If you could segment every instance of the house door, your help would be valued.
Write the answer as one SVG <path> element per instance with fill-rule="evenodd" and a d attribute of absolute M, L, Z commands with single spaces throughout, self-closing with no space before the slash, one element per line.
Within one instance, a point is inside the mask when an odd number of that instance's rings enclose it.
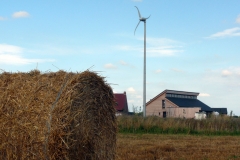
<path fill-rule="evenodd" d="M 163 112 L 163 118 L 166 118 L 166 112 Z"/>

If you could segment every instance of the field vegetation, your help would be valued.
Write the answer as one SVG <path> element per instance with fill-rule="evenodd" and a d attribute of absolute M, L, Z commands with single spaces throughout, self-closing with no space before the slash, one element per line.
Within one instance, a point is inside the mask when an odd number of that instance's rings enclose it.
<path fill-rule="evenodd" d="M 117 155 L 116 160 L 235 160 L 240 159 L 240 136 L 212 136 L 200 135 L 166 134 L 134 134 L 118 133 L 117 140 Z"/>
<path fill-rule="evenodd" d="M 156 116 L 152 116 L 144 118 L 141 116 L 120 116 L 117 118 L 118 124 L 118 132 L 121 133 L 141 133 L 164 134 L 177 134 L 200 135 L 240 135 L 240 118 L 235 118 L 227 116 L 221 116 L 215 117 L 213 116 L 209 118 L 202 120 L 189 119 L 175 118 L 160 118 Z"/>

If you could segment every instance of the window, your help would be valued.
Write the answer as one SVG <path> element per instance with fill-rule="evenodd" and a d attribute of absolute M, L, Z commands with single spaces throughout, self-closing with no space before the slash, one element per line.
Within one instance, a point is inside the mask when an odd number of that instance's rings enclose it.
<path fill-rule="evenodd" d="M 186 114 L 186 112 L 184 108 L 183 110 L 183 114 Z"/>
<path fill-rule="evenodd" d="M 197 99 L 197 96 L 191 95 L 175 94 L 168 94 L 170 93 L 166 94 L 166 97 L 171 97 L 178 98 L 182 98 L 193 99 Z"/>
<path fill-rule="evenodd" d="M 159 117 L 161 114 L 161 112 L 159 112 Z"/>
<path fill-rule="evenodd" d="M 162 108 L 165 108 L 165 100 L 162 100 Z"/>

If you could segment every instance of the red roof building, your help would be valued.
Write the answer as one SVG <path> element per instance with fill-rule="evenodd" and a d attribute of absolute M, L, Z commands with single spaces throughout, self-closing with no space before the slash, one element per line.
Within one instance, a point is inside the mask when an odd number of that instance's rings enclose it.
<path fill-rule="evenodd" d="M 121 113 L 128 114 L 128 108 L 127 97 L 126 92 L 122 93 L 114 93 L 115 98 L 116 102 L 116 110 Z"/>

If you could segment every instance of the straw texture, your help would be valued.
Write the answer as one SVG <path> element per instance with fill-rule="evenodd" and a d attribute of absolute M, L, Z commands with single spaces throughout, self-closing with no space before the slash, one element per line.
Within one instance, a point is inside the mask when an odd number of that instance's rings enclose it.
<path fill-rule="evenodd" d="M 62 71 L 43 73 L 37 70 L 26 73 L 10 73 L 4 72 L 0 74 L 0 159 L 76 159 L 115 159 L 116 139 L 116 134 L 117 126 L 116 124 L 114 95 L 110 86 L 105 82 L 104 78 L 94 72 L 86 71 L 79 73 L 70 73 Z"/>

